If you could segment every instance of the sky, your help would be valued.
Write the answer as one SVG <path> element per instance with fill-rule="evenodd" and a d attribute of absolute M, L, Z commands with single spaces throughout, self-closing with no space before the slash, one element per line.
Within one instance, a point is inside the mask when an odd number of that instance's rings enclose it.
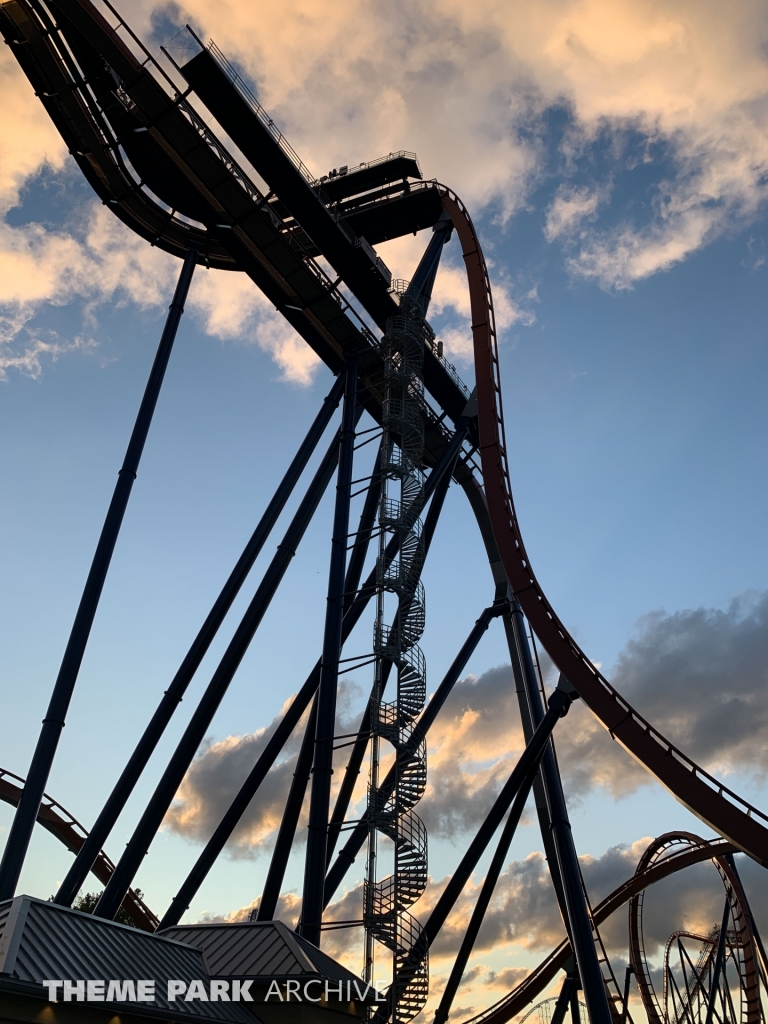
<path fill-rule="evenodd" d="M 765 534 L 768 226 L 768 12 L 757 2 L 570 0 L 391 3 L 287 0 L 279 6 L 236 1 L 167 5 L 137 0 L 125 14 L 154 51 L 188 22 L 235 61 L 306 164 L 317 174 L 403 149 L 417 152 L 423 173 L 453 187 L 472 211 L 490 267 L 499 320 L 501 370 L 513 489 L 528 553 L 548 597 L 581 646 L 646 718 L 695 759 L 763 809 L 768 803 L 768 545 Z M 6 47 L 0 51 L 0 507 L 4 541 L 0 659 L 5 721 L 0 767 L 24 777 L 173 289 L 178 264 L 125 229 L 92 195 Z M 243 275 L 198 269 L 47 791 L 89 827 L 332 383 L 332 377 Z M 327 494 L 137 878 L 151 908 L 162 913 L 320 649 L 332 508 Z M 430 830 L 430 887 L 412 912 L 424 918 L 521 749 L 522 741 L 503 631 L 494 623 L 429 737 L 430 788 L 418 809 Z M 594 903 L 630 875 L 651 838 L 674 828 L 711 834 L 628 758 L 578 703 L 556 730 L 557 750 L 585 879 Z M 497 1000 L 563 937 L 534 818 L 525 814 L 452 1015 L 457 1020 Z M 426 568 L 428 690 L 432 693 L 494 588 L 464 495 L 452 487 Z M 298 744 L 295 737 L 185 918 L 244 916 L 259 896 Z M 301 496 L 298 488 L 106 847 L 116 859 Z M 656 959 L 675 927 L 710 928 L 719 920 L 722 889 L 707 864 L 649 894 L 647 947 Z M 429 318 L 464 380 L 473 385 L 467 294 L 456 240 L 446 248 Z M 47 897 L 66 873 L 70 855 L 42 830 L 34 838 L 19 890 Z M 485 857 L 432 955 L 432 1008 L 483 880 Z M 429 237 L 426 232 L 378 247 L 395 277 L 409 278 Z M 359 671 L 342 682 L 338 730 L 347 734 L 359 719 L 369 678 Z M 757 919 L 768 925 L 763 869 L 738 858 Z M 298 837 L 280 913 L 295 920 L 305 847 Z M 618 972 L 626 961 L 626 916 L 619 912 L 603 936 Z M 335 930 L 326 948 L 358 969 L 359 934 Z M 354 917 L 363 876 L 357 864 L 332 915 Z M 370 649 L 370 618 L 350 642 L 350 654 Z M 370 472 L 370 446 L 359 453 L 360 477 Z M 0 806 L 0 842 L 12 812 Z"/>

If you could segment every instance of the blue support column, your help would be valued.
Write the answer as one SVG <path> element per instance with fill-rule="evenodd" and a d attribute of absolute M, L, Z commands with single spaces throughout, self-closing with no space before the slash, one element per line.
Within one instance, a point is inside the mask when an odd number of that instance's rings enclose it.
<path fill-rule="evenodd" d="M 567 923 L 576 958 L 591 1024 L 612 1024 L 606 990 L 597 956 L 592 929 L 583 889 L 579 866 L 558 769 L 551 742 L 544 752 L 541 763 L 541 774 L 547 800 L 553 840 L 567 913 Z M 526 635 L 522 609 L 517 601 L 513 599 L 510 617 L 517 648 L 509 652 L 518 661 L 524 683 L 532 724 L 537 727 L 545 715 L 544 704 Z"/>
<path fill-rule="evenodd" d="M 76 683 L 112 557 L 150 427 L 198 257 L 197 248 L 191 248 L 184 260 L 153 364 L 94 556 L 30 767 L 20 802 L 17 809 L 0 866 L 0 900 L 10 899 L 14 895 Z"/>
<path fill-rule="evenodd" d="M 334 384 L 247 544 L 166 691 L 104 806 L 57 892 L 55 903 L 70 907 L 140 777 L 240 590 L 317 446 L 342 396 L 344 383 L 341 377 Z"/>
<path fill-rule="evenodd" d="M 338 673 L 342 639 L 342 623 L 345 602 L 344 585 L 348 536 L 354 447 L 355 413 L 357 382 L 357 364 L 355 360 L 348 366 L 339 451 L 339 460 L 324 635 L 318 695 L 317 714 L 302 911 L 302 935 L 319 948 L 324 898 L 324 884 L 327 849 Z"/>
<path fill-rule="evenodd" d="M 171 803 L 250 644 L 292 560 L 331 479 L 338 459 L 338 443 L 332 443 L 318 468 L 241 621 L 227 647 L 136 827 L 94 912 L 95 916 L 112 918 L 120 906 L 121 902 L 153 840 Z M 176 910 L 183 906 L 176 897 Z M 204 870 L 199 860 L 196 869 Z M 165 917 L 161 924 L 168 927 Z M 206 860 L 210 853 L 206 846 Z"/>

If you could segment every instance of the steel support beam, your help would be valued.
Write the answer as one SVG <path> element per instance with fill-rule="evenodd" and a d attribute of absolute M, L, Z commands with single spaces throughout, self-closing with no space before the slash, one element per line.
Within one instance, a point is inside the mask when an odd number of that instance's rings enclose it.
<path fill-rule="evenodd" d="M 573 979 L 570 996 L 571 1024 L 581 1024 L 581 1018 L 578 994 L 581 987 L 577 969 L 574 966 L 574 970 L 570 974 Z"/>
<path fill-rule="evenodd" d="M 768 978 L 765 973 L 768 969 L 768 960 L 764 946 L 742 881 L 739 874 L 733 854 L 726 854 L 725 858 L 741 888 L 740 901 L 749 918 L 753 938 L 755 942 L 759 956 L 758 963 L 764 986 L 768 992 Z"/>
<path fill-rule="evenodd" d="M 111 918 L 116 912 L 154 838 L 188 768 L 269 606 L 330 481 L 338 460 L 338 432 L 322 461 L 246 611 L 214 673 L 119 862 L 111 879 L 94 911 L 95 916 Z"/>
<path fill-rule="evenodd" d="M 357 380 L 357 364 L 354 360 L 348 367 L 339 450 L 338 471 L 321 666 L 317 697 L 317 714 L 302 904 L 303 936 L 315 946 L 320 946 L 331 790 L 339 666 L 342 643 L 342 623 L 344 608 L 344 585 L 353 470 L 355 412 Z"/>
<path fill-rule="evenodd" d="M 313 764 L 317 726 L 317 716 L 318 694 L 316 693 L 313 701 L 284 809 L 256 917 L 258 921 L 273 920 L 276 911 L 283 882 L 306 794 L 307 787 Z"/>
<path fill-rule="evenodd" d="M 557 721 L 561 718 L 573 698 L 571 693 L 558 689 L 550 696 L 549 707 L 538 723 L 530 742 L 526 746 L 517 763 L 440 897 L 423 927 L 429 945 L 433 943 L 470 876 L 515 797 L 530 773 L 533 774 L 549 744 L 550 737 Z"/>
<path fill-rule="evenodd" d="M 449 1017 L 451 1008 L 466 968 L 507 856 L 512 841 L 529 796 L 535 773 L 536 768 L 528 773 L 515 798 L 487 873 L 480 893 L 435 1015 L 434 1024 L 445 1024 Z M 559 1024 L 563 1023 L 564 1009 Z M 564 1006 L 567 1007 L 567 994 Z M 564 712 L 569 708 L 566 704 Z"/>
<path fill-rule="evenodd" d="M 506 601 L 485 608 L 422 714 L 414 730 L 411 741 L 416 747 L 426 735 L 470 658 L 493 618 L 504 613 L 506 609 Z M 368 834 L 367 821 L 363 820 L 356 825 L 326 876 L 325 891 L 326 906 L 333 896 L 365 843 Z M 395 768 L 393 765 L 382 783 L 380 790 L 384 799 L 390 794 L 395 782 Z"/>
<path fill-rule="evenodd" d="M 620 1020 L 620 1024 L 626 1024 L 628 1017 L 628 1006 L 630 983 L 631 977 L 634 972 L 631 963 L 626 967 L 622 1000 L 622 1012 Z M 684 964 L 683 966 L 683 971 L 685 971 Z"/>
<path fill-rule="evenodd" d="M 550 1024 L 563 1024 L 566 1013 L 572 1000 L 575 979 L 573 974 L 569 973 L 564 979 L 553 1013 Z"/>
<path fill-rule="evenodd" d="M 361 768 L 369 740 L 371 700 L 369 700 L 360 725 L 359 732 L 348 761 L 330 821 L 327 851 L 326 868 L 330 864 Z M 423 528 L 425 562 L 429 551 L 452 477 L 453 471 L 460 452 L 457 447 L 453 463 L 446 471 L 438 483 L 429 505 Z M 384 667 L 382 683 L 382 693 L 387 683 L 392 663 L 388 662 Z M 457 429 L 466 433 L 468 429 L 468 422 L 460 419 Z"/>
<path fill-rule="evenodd" d="M 422 310 L 425 316 L 431 299 L 433 287 L 442 254 L 443 247 L 450 239 L 453 229 L 453 224 L 445 210 L 440 219 L 433 227 L 433 235 L 428 244 L 408 287 L 408 293 L 421 300 Z"/>
<path fill-rule="evenodd" d="M 550 696 L 548 709 L 539 723 L 530 742 L 525 748 L 453 875 L 449 880 L 422 929 L 422 935 L 428 947 L 432 945 L 494 834 L 521 789 L 530 785 L 542 755 L 547 747 L 556 722 L 566 713 L 575 693 L 559 688 Z M 392 1011 L 391 994 L 386 1005 L 374 1014 L 373 1021 L 377 1024 L 382 1024 Z M 401 969 L 407 971 L 411 965 L 407 958 Z"/>
<path fill-rule="evenodd" d="M 308 783 L 312 765 L 316 724 L 316 699 L 308 721 L 272 855 L 257 914 L 257 920 L 272 920 L 276 910 Z M 361 513 L 358 527 L 348 564 L 344 586 L 345 596 L 345 612 L 351 607 L 356 594 L 376 517 L 381 488 L 381 476 L 374 470 Z M 376 462 L 378 467 L 379 452 Z"/>
<path fill-rule="evenodd" d="M 199 252 L 195 246 L 188 251 L 182 266 L 156 354 L 90 569 L 26 780 L 23 793 L 10 830 L 0 868 L 0 900 L 9 899 L 14 895 L 76 683 L 100 599 L 150 427 L 197 261 Z"/>
<path fill-rule="evenodd" d="M 726 895 L 715 960 L 713 975 L 710 987 L 706 1013 L 705 1024 L 712 1024 L 716 996 L 720 994 L 720 979 L 724 969 L 725 951 L 730 910 L 730 896 Z"/>
<path fill-rule="evenodd" d="M 240 819 L 273 765 L 283 747 L 306 710 L 319 684 L 320 665 L 318 661 L 286 712 L 253 768 L 181 887 L 168 910 L 161 920 L 159 930 L 177 924 L 209 872 Z M 377 589 L 377 569 L 373 567 L 343 619 L 342 643 L 348 638 Z M 457 432 L 451 439 L 425 484 L 425 500 L 433 493 L 463 442 L 465 436 Z M 395 556 L 399 547 L 395 536 L 386 547 L 385 560 L 388 565 Z"/>
<path fill-rule="evenodd" d="M 344 379 L 343 374 L 335 382 L 242 553 L 163 697 L 57 893 L 54 902 L 70 907 L 89 871 L 126 804 L 135 786 L 208 650 L 303 472 L 343 395 Z"/>
<path fill-rule="evenodd" d="M 540 768 L 533 785 L 534 799 L 538 821 L 546 858 L 561 915 L 570 939 L 570 928 L 564 890 L 558 865 L 545 789 Z M 528 701 L 522 655 L 518 647 L 513 617 L 507 614 L 503 620 L 514 677 L 524 736 L 527 743 L 534 729 Z"/>
<path fill-rule="evenodd" d="M 551 742 L 544 753 L 541 763 L 541 774 L 547 801 L 557 864 L 564 891 L 569 935 L 572 941 L 591 1024 L 613 1024 L 603 978 L 599 964 L 577 856 L 558 769 Z M 545 718 L 544 702 L 528 644 L 522 610 L 516 599 L 512 603 L 509 616 L 512 625 L 525 686 L 528 705 L 532 722 L 536 727 Z"/>
<path fill-rule="evenodd" d="M 285 808 L 258 911 L 257 920 L 271 920 L 275 913 L 291 847 L 294 839 L 311 769 L 311 739 L 306 732 Z M 369 739 L 370 723 L 370 700 L 364 712 L 329 824 L 326 857 L 326 866 L 330 863 L 361 767 Z M 362 559 L 357 569 L 355 560 L 362 531 L 367 540 L 370 536 L 381 486 L 380 476 L 374 474 L 367 496 L 345 583 L 345 590 L 348 603 L 353 599 L 362 567 Z M 424 527 L 425 559 L 428 552 L 451 479 L 451 474 L 460 450 L 456 449 L 453 465 L 447 468 L 437 485 L 429 506 Z M 387 663 L 383 683 L 385 687 L 392 663 Z M 375 499 L 370 499 L 375 489 Z M 349 578 L 354 575 L 354 582 Z"/>

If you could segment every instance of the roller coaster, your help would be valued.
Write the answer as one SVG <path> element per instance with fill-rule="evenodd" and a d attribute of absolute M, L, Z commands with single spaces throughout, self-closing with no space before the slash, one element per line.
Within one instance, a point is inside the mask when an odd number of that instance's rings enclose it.
<path fill-rule="evenodd" d="M 406 1024 L 423 1010 L 429 994 L 429 951 L 481 857 L 499 831 L 496 849 L 434 1019 L 446 1022 L 527 800 L 533 794 L 547 860 L 567 938 L 515 989 L 469 1024 L 501 1024 L 526 1011 L 564 971 L 561 993 L 538 1016 L 561 1024 L 568 1009 L 579 1024 L 584 1003 L 591 1024 L 627 1024 L 629 976 L 633 973 L 649 1024 L 758 1024 L 768 964 L 732 855 L 740 851 L 768 868 L 768 816 L 700 767 L 641 716 L 588 659 L 556 614 L 533 573 L 517 518 L 511 485 L 491 281 L 471 215 L 451 187 L 423 177 L 415 153 L 401 152 L 317 177 L 305 166 L 238 72 L 217 47 L 186 28 L 153 55 L 109 0 L 9 0 L 0 4 L 0 30 L 85 177 L 104 204 L 140 237 L 182 260 L 179 280 L 26 779 L 3 772 L 0 797 L 17 807 L 0 868 L 0 901 L 13 898 L 36 820 L 76 854 L 54 902 L 70 907 L 91 871 L 106 886 L 93 914 L 109 920 L 122 905 L 139 928 L 160 933 L 178 924 L 292 734 L 304 729 L 300 752 L 255 920 L 273 919 L 303 806 L 310 803 L 299 934 L 319 947 L 328 906 L 361 851 L 366 850 L 362 927 L 366 981 L 385 965 L 390 980 L 386 1004 L 370 1010 L 372 1020 Z M 89 832 L 44 792 L 196 266 L 246 273 L 337 379 Z M 240 789 L 161 918 L 147 908 L 130 886 L 320 502 L 336 476 L 327 601 L 321 656 L 296 694 Z M 426 920 L 413 916 L 427 883 L 427 834 L 416 809 L 427 783 L 427 734 L 480 640 L 495 618 L 501 621 L 509 648 L 526 747 Z M 594 908 L 583 883 L 554 750 L 553 730 L 579 698 L 617 742 L 720 839 L 706 841 L 686 832 L 661 836 L 642 857 L 634 876 Z M 425 660 L 418 644 L 427 619 L 422 571 L 452 481 L 469 500 L 488 558 L 494 593 L 428 703 Z M 102 852 L 113 827 L 340 405 L 342 419 L 117 864 Z M 705 934 L 677 931 L 666 944 L 661 995 L 656 991 L 643 944 L 643 893 L 659 880 L 707 859 L 716 866 L 726 891 L 722 923 Z M 462 250 L 470 299 L 476 388 L 469 392 L 426 319 L 444 246 L 456 235 Z M 370 665 L 374 671 L 370 697 L 353 742 L 340 745 L 334 735 L 338 673 Z M 410 282 L 396 281 L 373 247 L 386 240 L 431 229 L 430 241 Z M 600 936 L 599 925 L 628 903 L 630 968 L 620 987 Z M 342 658 L 347 642 L 371 602 L 375 608 L 374 634 L 361 656 Z M 350 820 L 355 784 L 368 759 L 367 811 Z M 559 671 L 558 685 L 547 697 L 538 660 L 539 643 Z M 369 442 L 376 442 L 372 464 L 356 469 Z M 363 495 L 357 526 L 351 523 L 352 498 Z M 374 425 L 360 432 L 363 414 Z"/>

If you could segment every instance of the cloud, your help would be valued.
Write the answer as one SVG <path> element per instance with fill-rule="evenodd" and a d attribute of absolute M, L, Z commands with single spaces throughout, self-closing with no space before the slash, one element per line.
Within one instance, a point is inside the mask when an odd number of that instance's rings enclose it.
<path fill-rule="evenodd" d="M 768 25 L 765 9 L 752 0 L 746 0 L 732 12 L 714 4 L 675 0 L 663 4 L 655 0 L 577 0 L 531 4 L 490 2 L 472 5 L 445 0 L 443 10 L 450 10 L 464 30 L 494 32 L 510 63 L 525 73 L 546 104 L 563 104 L 572 116 L 561 146 L 573 172 L 581 155 L 588 165 L 594 152 L 610 151 L 608 178 L 629 161 L 623 147 L 629 134 L 646 143 L 642 163 L 658 165 L 641 217 L 633 224 L 626 210 L 617 206 L 608 222 L 590 229 L 569 261 L 571 271 L 610 287 L 625 287 L 679 261 L 737 223 L 746 223 L 765 199 L 768 162 L 768 65 L 765 54 Z"/>
<path fill-rule="evenodd" d="M 604 193 L 587 188 L 561 185 L 558 189 L 552 203 L 547 212 L 544 231 L 546 239 L 551 242 L 563 237 L 570 238 L 581 226 L 584 221 L 594 219 L 599 205 L 604 197 Z"/>
<path fill-rule="evenodd" d="M 619 656 L 609 677 L 621 694 L 666 737 L 704 767 L 721 777 L 736 773 L 762 779 L 768 771 L 768 713 L 764 697 L 768 683 L 768 593 L 744 595 L 723 610 L 701 608 L 669 614 L 659 611 L 645 616 Z M 473 828 L 484 816 L 522 748 L 522 739 L 511 667 L 502 665 L 476 678 L 470 677 L 458 683 L 429 736 L 430 786 L 418 812 L 428 821 L 431 834 L 449 836 Z M 576 803 L 597 787 L 618 799 L 653 781 L 652 777 L 617 744 L 579 700 L 572 706 L 563 728 L 557 727 L 555 741 L 570 803 Z M 545 654 L 541 662 L 551 685 L 555 675 Z"/>
<path fill-rule="evenodd" d="M 201 321 L 206 334 L 224 340 L 255 341 L 261 349 L 270 355 L 281 371 L 281 379 L 294 384 L 305 386 L 310 384 L 320 363 L 319 358 L 282 316 L 278 314 L 255 284 L 243 274 L 223 271 L 198 271 L 190 297 L 191 307 Z"/>
<path fill-rule="evenodd" d="M 544 124 L 547 112 L 558 107 L 568 113 L 568 127 L 558 143 L 565 161 L 557 172 L 566 176 L 599 150 L 610 152 L 608 176 L 627 164 L 626 137 L 637 136 L 644 145 L 643 163 L 656 163 L 655 179 L 640 219 L 632 224 L 619 204 L 607 224 L 590 226 L 567 262 L 572 272 L 609 287 L 626 287 L 681 260 L 738 221 L 749 220 L 765 197 L 768 162 L 768 61 L 768 16 L 757 0 L 747 0 L 732 11 L 711 2 L 640 0 L 545 0 L 533 6 L 520 0 L 484 0 L 475 4 L 443 0 L 398 9 L 398 16 L 371 2 L 306 4 L 305 0 L 290 0 L 278 13 L 258 12 L 235 0 L 226 3 L 227 17 L 214 19 L 203 0 L 187 0 L 181 7 L 254 77 L 265 105 L 278 117 L 309 164 L 321 171 L 399 148 L 417 149 L 427 175 L 436 174 L 457 189 L 473 208 L 496 202 L 504 219 L 525 205 L 547 162 Z M 610 182 L 606 177 L 586 194 L 584 184 L 565 181 L 571 200 L 561 193 L 551 209 L 546 228 L 550 240 L 561 237 L 562 217 L 594 212 L 596 198 Z"/>
<path fill-rule="evenodd" d="M 129 302 L 141 310 L 163 311 L 169 304 L 180 265 L 178 260 L 145 242 L 114 217 L 105 207 L 93 203 L 80 210 L 81 229 L 51 230 L 35 223 L 14 227 L 0 221 L 0 381 L 11 368 L 37 378 L 42 371 L 43 357 L 56 358 L 65 352 L 97 350 L 93 338 L 62 339 L 55 335 L 43 338 L 32 322 L 42 305 L 64 306 L 79 298 L 83 304 L 84 329 L 94 331 L 98 309 L 104 304 L 123 305 Z M 273 357 L 284 380 L 301 385 L 309 384 L 320 361 L 244 274 L 197 268 L 186 307 L 211 337 L 254 343 Z"/>
<path fill-rule="evenodd" d="M 65 144 L 32 89 L 8 47 L 0 47 L 0 211 L 4 214 L 18 202 L 20 192 L 28 178 L 36 174 L 44 167 L 54 171 L 61 170 L 65 163 L 67 153 Z"/>
<path fill-rule="evenodd" d="M 456 1000 L 467 1013 L 481 1009 L 517 986 L 528 974 L 531 966 L 562 941 L 566 933 L 552 888 L 546 861 L 541 852 L 534 852 L 522 859 L 509 861 L 499 879 Z M 671 933 L 682 928 L 707 934 L 721 918 L 724 890 L 719 875 L 711 863 L 703 863 L 664 880 L 647 891 L 642 912 L 646 955 L 657 959 Z M 430 951 L 430 996 L 424 1014 L 427 1019 L 436 1008 L 483 883 L 482 876 L 470 879 Z M 633 874 L 639 859 L 652 839 L 646 837 L 608 849 L 601 857 L 580 857 L 582 872 L 593 906 Z M 323 933 L 323 950 L 355 971 L 361 967 L 362 934 L 360 928 L 330 928 Z M 601 935 L 618 977 L 622 977 L 629 954 L 626 904 L 601 926 Z M 737 863 L 759 926 L 768 918 L 768 894 L 763 883 L 763 868 L 743 856 Z M 330 905 L 323 920 L 330 926 L 361 918 L 362 906 L 362 883 L 358 883 Z M 420 921 L 426 921 L 449 877 L 431 879 L 426 892 L 412 910 Z M 296 892 L 281 895 L 276 917 L 292 927 L 297 923 L 302 903 Z M 243 921 L 258 904 L 257 900 L 230 914 L 218 917 L 204 916 L 204 920 Z M 450 1015 L 461 1017 L 460 1005 Z M 528 966 L 518 965 L 521 957 Z M 655 962 L 650 965 L 655 978 Z"/>
<path fill-rule="evenodd" d="M 521 0 L 438 0 L 386 9 L 370 0 L 287 1 L 279 8 L 259 9 L 240 0 L 222 0 L 215 10 L 201 0 L 172 5 L 141 0 L 130 7 L 135 28 L 150 39 L 155 15 L 191 23 L 215 40 L 254 79 L 261 99 L 316 173 L 404 148 L 417 151 L 426 176 L 436 175 L 458 190 L 474 211 L 490 210 L 499 225 L 530 204 L 533 190 L 556 175 L 562 180 L 547 208 L 543 228 L 549 242 L 563 244 L 570 273 L 619 290 L 680 262 L 725 231 L 749 221 L 765 199 L 768 176 L 768 13 L 756 0 L 747 0 L 733 8 L 687 0 L 543 0 L 535 6 Z M 94 287 L 83 280 L 105 261 L 124 268 L 110 230 L 85 242 L 74 226 L 10 228 L 5 223 L 0 241 L 0 262 L 11 269 L 0 298 L 6 331 L 17 343 L 2 365 L 38 374 L 42 359 L 79 347 L 69 339 L 54 339 L 49 350 L 25 332 L 40 305 L 83 299 L 94 307 L 117 294 L 102 265 Z M 4 212 L 17 203 L 29 178 L 70 168 L 64 146 L 8 49 L 0 55 L 0 206 Z M 252 338 L 275 359 L 284 379 L 305 385 L 311 378 L 316 359 L 250 286 L 232 279 L 200 290 L 200 314 L 214 337 Z M 440 275 L 434 307 L 449 314 L 441 335 L 451 359 L 470 359 L 463 277 L 452 264 Z M 499 326 L 532 322 L 531 303 L 513 296 L 509 281 L 496 284 Z M 155 304 L 157 255 L 142 241 L 142 286 L 124 285 L 124 292 L 144 307 Z M 634 165 L 650 171 L 633 203 L 613 183 L 617 176 L 630 179 Z M 553 134 L 548 119 L 554 110 L 565 114 L 565 128 Z"/>
<path fill-rule="evenodd" d="M 206 842 L 220 821 L 224 809 L 230 804 L 259 757 L 293 699 L 291 696 L 270 724 L 249 734 L 207 742 L 192 763 L 164 820 L 164 829 L 198 843 Z M 229 854 L 236 857 L 256 857 L 271 850 L 282 816 L 306 725 L 307 712 L 283 749 L 281 756 L 270 771 L 237 826 L 227 847 Z M 358 727 L 360 713 L 354 708 L 360 701 L 360 691 L 355 684 L 341 680 L 337 702 L 337 734 L 349 734 Z M 304 842 L 306 820 L 301 819 L 297 842 Z M 336 785 L 340 784 L 340 773 L 336 774 Z"/>
<path fill-rule="evenodd" d="M 733 602 L 724 610 L 699 608 L 668 615 L 659 611 L 645 617 L 617 660 L 612 679 L 638 709 L 700 761 L 719 770 L 763 773 L 766 762 L 766 715 L 762 711 L 768 661 L 768 594 L 753 594 Z M 452 842 L 464 849 L 519 755 L 523 743 L 512 670 L 504 664 L 458 682 L 429 735 L 429 786 L 417 810 L 427 825 L 431 841 Z M 533 963 L 563 940 L 565 931 L 543 853 L 535 849 L 524 858 L 510 859 L 502 870 L 457 1001 L 470 1014 L 519 984 Z M 599 786 L 618 798 L 650 780 L 577 701 L 557 737 L 558 757 L 570 803 Z M 211 745 L 194 763 L 167 824 L 193 839 L 204 840 L 275 724 L 260 733 Z M 647 955 L 658 959 L 671 932 L 683 928 L 705 934 L 720 920 L 724 888 L 714 867 L 705 862 L 659 883 L 646 894 L 643 922 Z M 232 848 L 236 856 L 266 850 L 273 840 L 294 763 L 296 740 L 243 821 Z M 430 952 L 432 983 L 427 1015 L 435 1009 L 485 879 L 478 873 L 469 880 Z M 652 838 L 647 836 L 579 860 L 593 906 L 629 878 Z M 762 867 L 744 856 L 737 863 L 759 928 L 768 926 L 768 896 Z M 356 971 L 361 967 L 361 928 L 339 927 L 324 933 L 323 948 Z M 601 926 L 602 938 L 619 974 L 627 958 L 627 920 L 624 908 Z M 361 920 L 363 883 L 354 881 L 328 909 L 328 924 Z M 421 922 L 426 921 L 450 875 L 431 879 L 423 896 L 410 910 Z M 300 913 L 300 896 L 292 891 L 282 895 L 278 916 L 293 927 Z M 348 693 L 338 730 L 351 731 L 353 701 Z M 228 918 L 243 919 L 255 904 L 250 904 Z M 552 667 L 544 661 L 548 684 L 555 680 Z M 357 809 L 363 808 L 364 785 L 357 792 Z"/>
<path fill-rule="evenodd" d="M 668 737 L 702 765 L 722 775 L 737 772 L 762 776 L 768 769 L 768 719 L 764 698 L 768 674 L 768 593 L 734 601 L 726 610 L 704 609 L 646 616 L 618 659 L 611 678 L 621 693 Z M 511 667 L 503 664 L 476 677 L 468 676 L 456 685 L 428 736 L 428 786 L 418 808 L 432 841 L 447 841 L 458 845 L 481 824 L 524 746 Z M 205 842 L 277 725 L 280 715 L 269 726 L 246 736 L 231 736 L 208 745 L 195 760 L 166 819 L 165 827 L 196 842 Z M 618 799 L 654 781 L 603 729 L 586 707 L 577 701 L 554 736 L 569 802 L 574 805 L 597 787 Z M 229 849 L 237 856 L 258 856 L 272 846 L 293 772 L 301 730 L 297 730 L 235 832 Z M 360 715 L 355 709 L 359 691 L 351 684 L 343 685 L 339 701 L 338 734 L 353 732 Z M 362 774 L 350 815 L 362 813 L 366 781 Z M 627 864 L 616 862 L 616 885 Z"/>
<path fill-rule="evenodd" d="M 736 772 L 762 778 L 768 770 L 768 711 L 764 702 L 768 676 L 768 592 L 736 598 L 725 610 L 701 608 L 669 614 L 659 611 L 643 617 L 634 636 L 621 653 L 610 677 L 613 683 L 632 705 L 671 741 L 707 769 L 722 777 Z M 569 782 L 569 792 L 584 793 L 597 784 L 619 797 L 652 779 L 619 748 L 578 701 L 569 715 L 568 728 L 558 740 L 558 757 Z"/>
<path fill-rule="evenodd" d="M 563 940 L 566 934 L 543 853 L 536 850 L 524 858 L 509 861 L 500 876 L 474 948 L 474 956 L 486 955 L 507 946 L 535 954 L 546 954 Z M 707 933 L 722 917 L 724 890 L 720 876 L 711 861 L 681 871 L 648 889 L 643 908 L 643 924 L 647 955 L 656 956 L 674 930 L 685 928 Z M 583 856 L 579 858 L 584 881 L 593 907 L 633 875 L 641 856 L 653 839 L 645 837 L 612 847 L 599 857 Z M 485 877 L 475 875 L 466 885 L 429 953 L 439 976 L 456 956 Z M 758 927 L 768 918 L 768 896 L 764 884 L 764 868 L 742 855 L 736 861 Z M 627 905 L 622 906 L 601 927 L 601 936 L 611 956 L 626 956 L 628 947 Z M 362 884 L 352 888 L 328 908 L 328 921 L 347 920 L 359 914 L 362 903 Z M 451 876 L 431 879 L 424 895 L 411 911 L 422 922 L 426 921 Z M 496 987 L 512 987 L 528 973 L 515 967 L 512 972 L 490 973 L 485 982 Z M 360 937 L 348 934 L 340 938 L 334 931 L 329 938 L 337 956 L 351 950 Z M 291 913 L 296 913 L 296 904 L 290 901 Z"/>

